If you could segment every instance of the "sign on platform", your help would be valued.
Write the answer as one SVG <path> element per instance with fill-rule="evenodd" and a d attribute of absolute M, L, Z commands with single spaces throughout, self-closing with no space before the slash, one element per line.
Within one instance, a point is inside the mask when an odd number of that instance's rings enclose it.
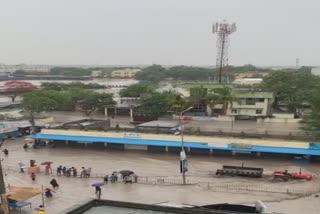
<path fill-rule="evenodd" d="M 141 137 L 140 133 L 129 132 L 125 132 L 123 135 L 124 138 L 141 138 Z"/>

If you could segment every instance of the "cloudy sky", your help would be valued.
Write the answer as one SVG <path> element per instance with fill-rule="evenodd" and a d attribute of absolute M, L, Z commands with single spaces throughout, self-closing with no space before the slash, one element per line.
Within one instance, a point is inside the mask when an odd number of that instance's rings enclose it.
<path fill-rule="evenodd" d="M 98 65 L 159 64 L 214 65 L 216 56 L 216 35 L 211 34 L 211 27 L 214 22 L 226 19 L 231 22 L 237 22 L 238 31 L 231 35 L 231 44 L 229 50 L 229 64 L 240 65 L 249 63 L 257 65 L 295 65 L 296 58 L 300 58 L 301 65 L 320 65 L 320 14 L 319 10 L 320 4 L 319 0 L 205 0 L 49 0 L 0 0 L 0 63 L 11 64 L 23 63 L 42 64 L 85 64 Z"/>

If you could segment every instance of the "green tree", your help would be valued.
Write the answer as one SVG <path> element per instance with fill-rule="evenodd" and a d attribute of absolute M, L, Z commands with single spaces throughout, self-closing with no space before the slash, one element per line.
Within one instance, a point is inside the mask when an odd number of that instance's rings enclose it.
<path fill-rule="evenodd" d="M 33 130 L 35 130 L 35 126 L 34 115 L 35 113 L 39 113 L 44 111 L 48 111 L 55 110 L 58 108 L 59 104 L 56 100 L 46 96 L 47 94 L 46 92 L 40 91 L 35 91 L 25 94 L 23 97 L 22 105 L 25 111 L 28 112 L 29 116 L 29 120 L 32 126 Z"/>
<path fill-rule="evenodd" d="M 148 94 L 153 93 L 154 90 L 153 89 L 149 84 L 142 83 L 139 83 L 131 85 L 129 87 L 120 91 L 120 96 L 123 97 L 140 97 L 145 94 Z"/>
<path fill-rule="evenodd" d="M 308 72 L 298 71 L 277 71 L 272 73 L 268 76 L 264 78 L 262 84 L 261 82 L 261 87 L 267 90 L 273 91 L 275 95 L 275 99 L 274 106 L 275 109 L 281 110 L 281 106 L 286 106 L 289 112 L 294 113 L 298 118 L 306 109 L 310 108 L 310 104 L 308 99 L 320 82 L 319 78 L 313 75 Z"/>
<path fill-rule="evenodd" d="M 84 95 L 83 99 L 77 101 L 76 104 L 76 109 L 80 111 L 85 113 L 88 116 L 93 112 L 99 109 L 101 109 L 107 106 L 109 106 L 115 104 L 114 100 L 113 99 L 113 95 L 104 93 L 102 94 L 94 92 L 86 92 L 88 93 Z"/>
<path fill-rule="evenodd" d="M 220 103 L 220 99 L 219 95 L 216 94 L 211 90 L 210 89 L 206 97 L 206 104 L 210 107 L 211 111 L 211 115 L 212 114 L 216 105 Z"/>
<path fill-rule="evenodd" d="M 142 69 L 142 71 L 138 72 L 135 76 L 135 78 L 139 80 L 153 83 L 157 83 L 166 78 L 166 69 L 159 65 L 153 65 Z"/>
<path fill-rule="evenodd" d="M 196 87 L 190 88 L 190 95 L 188 99 L 188 103 L 191 105 L 206 105 L 208 90 L 209 89 L 202 87 L 204 86 L 199 86 L 201 87 Z"/>
<path fill-rule="evenodd" d="M 230 87 L 226 87 L 224 84 L 223 87 L 220 87 L 212 89 L 211 90 L 210 92 L 213 94 L 209 95 L 212 97 L 212 101 L 210 102 L 215 102 L 215 98 L 218 104 L 222 104 L 223 112 L 222 112 L 224 116 L 227 112 L 227 110 L 229 106 L 230 105 L 232 109 L 232 107 L 234 99 L 233 92 L 232 94 L 232 90 Z"/>
<path fill-rule="evenodd" d="M 302 129 L 307 131 L 311 131 L 314 136 L 319 137 L 320 137 L 320 86 L 316 86 L 313 91 L 309 94 L 308 99 L 309 104 L 310 102 L 310 110 L 303 119 L 302 124 L 303 122 L 303 126 Z"/>
<path fill-rule="evenodd" d="M 159 93 L 153 93 L 152 95 L 146 96 L 142 98 L 140 102 L 141 104 L 139 109 L 140 113 L 147 116 L 151 116 L 158 117 L 163 115 L 167 113 L 167 109 L 166 104 L 165 97 L 163 94 Z"/>
<path fill-rule="evenodd" d="M 183 98 L 181 94 L 175 91 L 170 90 L 168 91 L 161 92 L 164 97 L 164 101 L 166 105 L 167 110 L 173 111 L 177 112 L 182 110 L 186 104 L 186 100 Z"/>

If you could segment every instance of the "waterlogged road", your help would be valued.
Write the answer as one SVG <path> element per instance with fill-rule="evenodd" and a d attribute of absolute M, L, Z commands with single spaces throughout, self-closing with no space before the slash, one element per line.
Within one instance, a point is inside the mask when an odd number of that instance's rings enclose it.
<path fill-rule="evenodd" d="M 125 169 L 134 170 L 139 176 L 149 176 L 154 178 L 156 176 L 167 177 L 175 181 L 179 181 L 181 177 L 179 173 L 179 157 L 175 154 L 141 152 L 135 151 L 105 151 L 74 149 L 43 149 L 37 150 L 31 149 L 26 151 L 22 150 L 23 140 L 16 140 L 12 141 L 6 141 L 3 147 L 9 149 L 9 157 L 4 157 L 3 164 L 6 175 L 5 180 L 7 185 L 16 186 L 47 187 L 52 178 L 56 178 L 60 186 L 53 198 L 45 200 L 47 212 L 50 214 L 58 213 L 67 208 L 86 199 L 95 197 L 93 188 L 89 185 L 97 181 L 101 181 L 101 178 L 95 178 L 96 174 L 101 175 L 109 174 L 113 171 L 117 171 Z M 282 193 L 275 193 L 263 191 L 235 191 L 216 189 L 213 188 L 209 189 L 204 185 L 197 184 L 197 181 L 208 182 L 214 185 L 246 185 L 259 186 L 263 189 L 268 188 L 282 188 L 283 184 L 279 183 L 273 184 L 266 179 L 260 180 L 254 179 L 232 178 L 214 178 L 211 174 L 223 164 L 240 164 L 244 161 L 246 165 L 264 167 L 266 173 L 270 173 L 276 169 L 281 169 L 298 170 L 301 166 L 293 164 L 292 162 L 281 160 L 260 160 L 199 156 L 189 156 L 189 165 L 188 180 L 195 185 L 184 186 L 178 185 L 125 184 L 120 182 L 103 186 L 102 191 L 102 198 L 135 202 L 150 203 L 152 204 L 164 202 L 176 204 L 192 204 L 197 205 L 228 202 L 231 203 L 252 203 L 257 200 L 267 201 L 280 200 L 287 198 L 292 198 L 292 196 Z M 61 164 L 71 168 L 73 166 L 79 169 L 83 166 L 86 167 L 92 167 L 92 178 L 88 179 L 57 177 L 53 174 L 47 176 L 41 173 L 37 176 L 37 180 L 33 183 L 28 175 L 23 173 L 19 173 L 18 162 L 22 162 L 28 164 L 30 159 L 35 159 L 38 164 L 44 161 L 53 161 L 53 168 Z M 302 183 L 286 183 L 290 188 L 315 189 L 319 179 L 311 183 L 306 182 Z M 315 206 L 319 210 L 319 199 L 314 199 L 313 202 L 308 201 L 308 214 L 319 213 L 314 210 Z M 304 172 L 319 173 L 319 167 L 316 165 L 309 165 L 303 168 Z M 285 213 L 286 207 L 285 201 L 274 205 L 275 211 Z M 35 207 L 41 204 L 41 197 L 37 196 L 30 200 Z M 300 199 L 299 203 L 293 206 L 304 207 L 304 201 Z M 25 213 L 34 213 L 34 211 L 24 207 Z"/>

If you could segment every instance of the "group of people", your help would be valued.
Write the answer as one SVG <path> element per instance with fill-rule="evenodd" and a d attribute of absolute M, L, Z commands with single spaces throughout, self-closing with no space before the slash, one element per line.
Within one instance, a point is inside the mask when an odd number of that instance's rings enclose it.
<path fill-rule="evenodd" d="M 35 142 L 31 143 L 26 143 L 23 145 L 23 149 L 27 150 L 28 148 L 32 148 L 36 149 L 41 148 L 51 147 L 55 147 L 55 144 L 53 142 L 49 141 L 44 141 L 36 140 Z"/>
<path fill-rule="evenodd" d="M 61 164 L 58 168 L 57 166 L 57 176 L 62 176 L 62 175 L 67 177 L 74 176 L 72 177 L 76 177 L 78 176 L 78 172 L 76 168 L 75 167 L 71 167 L 67 168 L 65 165 L 63 168 Z M 85 167 L 81 167 L 80 178 L 89 178 L 91 174 L 91 169 L 90 167 L 86 169 Z"/>
<path fill-rule="evenodd" d="M 111 184 L 112 183 L 114 183 L 118 181 L 120 177 L 121 179 L 122 177 L 122 179 L 126 185 L 126 183 L 137 183 L 138 179 L 138 176 L 137 175 L 133 173 L 129 175 L 122 175 L 122 174 L 115 171 L 110 175 L 112 176 L 106 175 L 103 179 L 104 183 L 108 183 L 110 179 Z"/>

